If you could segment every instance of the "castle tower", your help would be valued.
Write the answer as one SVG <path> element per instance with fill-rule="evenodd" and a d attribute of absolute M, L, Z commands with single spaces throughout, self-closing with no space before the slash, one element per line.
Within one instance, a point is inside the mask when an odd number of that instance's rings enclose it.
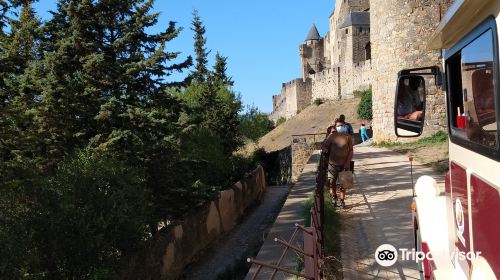
<path fill-rule="evenodd" d="M 301 57 L 302 65 L 302 77 L 304 81 L 311 75 L 321 72 L 325 67 L 324 44 L 324 39 L 320 35 L 314 23 L 313 24 L 305 40 L 305 43 L 299 46 L 299 53 Z"/>
<path fill-rule="evenodd" d="M 370 47 L 370 15 L 368 11 L 355 11 L 349 13 L 342 24 L 339 27 L 344 36 L 346 43 L 345 54 L 346 58 L 344 61 L 345 64 L 352 64 L 371 59 L 371 51 L 367 51 L 367 47 Z"/>

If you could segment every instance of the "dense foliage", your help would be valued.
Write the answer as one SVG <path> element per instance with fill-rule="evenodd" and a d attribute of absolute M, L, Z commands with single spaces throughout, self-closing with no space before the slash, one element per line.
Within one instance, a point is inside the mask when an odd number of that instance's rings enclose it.
<path fill-rule="evenodd" d="M 360 119 L 370 120 L 373 118 L 372 111 L 372 93 L 371 86 L 369 89 L 364 91 L 360 92 L 361 99 L 358 108 L 357 112 Z"/>
<path fill-rule="evenodd" d="M 203 204 L 250 169 L 252 162 L 232 155 L 243 140 L 239 132 L 241 100 L 231 89 L 233 82 L 226 74 L 227 58 L 217 54 L 213 72 L 209 70 L 204 26 L 196 11 L 194 17 L 196 67 L 184 81 L 166 81 L 172 73 L 186 71 L 194 64 L 191 57 L 181 58 L 181 52 L 169 49 L 169 44 L 182 30 L 172 21 L 163 31 L 151 34 L 150 29 L 157 24 L 159 14 L 152 12 L 154 0 L 58 0 L 56 8 L 48 22 L 40 22 L 32 8 L 32 1 L 0 1 L 0 178 L 0 276 L 7 279 L 117 279 L 126 256 L 140 248 L 148 237 L 157 233 L 159 227 L 181 218 L 189 210 Z"/>
<path fill-rule="evenodd" d="M 269 119 L 268 115 L 258 110 L 258 108 L 253 105 L 248 107 L 245 113 L 241 115 L 240 128 L 242 135 L 251 140 L 255 142 L 274 128 L 274 123 Z"/>

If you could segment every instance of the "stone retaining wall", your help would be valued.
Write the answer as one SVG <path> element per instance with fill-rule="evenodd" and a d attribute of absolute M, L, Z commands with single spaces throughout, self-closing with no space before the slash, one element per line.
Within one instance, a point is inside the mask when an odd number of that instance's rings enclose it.
<path fill-rule="evenodd" d="M 308 135 L 294 136 L 291 146 L 292 168 L 292 174 L 291 179 L 292 183 L 296 182 L 298 178 L 302 172 L 308 160 L 314 151 L 320 149 L 321 142 L 324 140 L 325 136 L 324 134 L 319 134 L 315 135 Z"/>
<path fill-rule="evenodd" d="M 180 224 L 166 228 L 152 240 L 150 248 L 147 252 L 143 252 L 132 261 L 130 268 L 124 275 L 123 279 L 145 279 L 152 280 L 175 279 L 179 277 L 183 270 L 189 263 L 193 262 L 198 255 L 220 237 L 232 230 L 249 206 L 261 199 L 266 189 L 266 183 L 264 169 L 260 166 L 248 176 L 227 190 L 220 192 L 219 198 L 209 203 L 193 213 L 188 213 Z"/>

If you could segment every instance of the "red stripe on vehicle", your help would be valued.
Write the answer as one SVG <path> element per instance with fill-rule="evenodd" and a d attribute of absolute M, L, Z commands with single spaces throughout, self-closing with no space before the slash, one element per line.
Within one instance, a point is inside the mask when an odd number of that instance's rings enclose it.
<path fill-rule="evenodd" d="M 500 243 L 498 239 L 500 238 L 500 194 L 497 188 L 474 175 L 471 175 L 471 190 L 472 222 L 474 247 L 475 252 L 481 252 L 481 256 L 485 258 L 495 273 L 496 277 L 500 280 Z"/>

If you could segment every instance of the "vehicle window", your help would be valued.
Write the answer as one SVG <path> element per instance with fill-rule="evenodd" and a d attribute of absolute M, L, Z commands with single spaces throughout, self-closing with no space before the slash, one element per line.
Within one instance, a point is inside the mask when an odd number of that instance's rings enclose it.
<path fill-rule="evenodd" d="M 447 68 L 449 80 L 449 90 L 451 106 L 452 118 L 450 123 L 452 128 L 452 134 L 476 143 L 492 148 L 497 148 L 496 136 L 498 127 L 496 118 L 494 84 L 494 69 L 493 34 L 491 29 L 484 33 L 467 45 L 458 53 L 447 61 Z"/>

